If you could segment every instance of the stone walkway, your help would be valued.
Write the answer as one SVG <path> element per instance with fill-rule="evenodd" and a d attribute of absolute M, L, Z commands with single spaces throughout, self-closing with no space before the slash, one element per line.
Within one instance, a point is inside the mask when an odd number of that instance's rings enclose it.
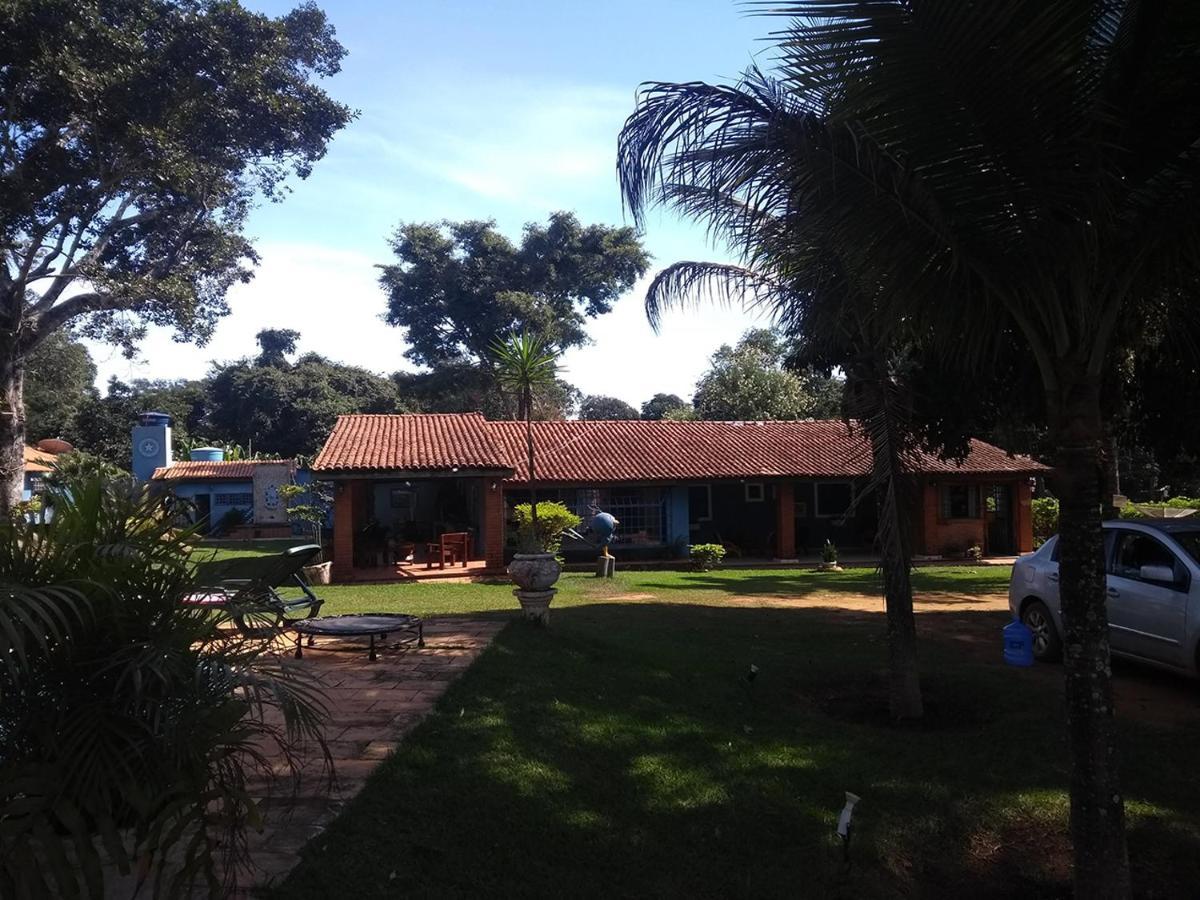
<path fill-rule="evenodd" d="M 265 830 L 249 834 L 249 846 L 255 871 L 239 875 L 240 897 L 253 896 L 255 888 L 278 884 L 297 863 L 299 850 L 330 823 L 349 799 L 361 790 L 368 776 L 429 711 L 448 686 L 473 662 L 503 627 L 505 622 L 444 618 L 424 621 L 425 649 L 414 646 L 380 648 L 378 661 L 369 663 L 364 642 L 362 653 L 321 652 L 319 648 L 329 640 L 318 638 L 313 653 L 306 647 L 302 664 L 313 669 L 327 692 L 329 715 L 326 734 L 334 764 L 335 782 L 331 788 L 322 772 L 319 753 L 314 750 L 302 763 L 302 775 L 297 789 L 287 777 L 256 785 L 263 800 Z M 281 762 L 277 771 L 286 772 L 286 766 Z"/>

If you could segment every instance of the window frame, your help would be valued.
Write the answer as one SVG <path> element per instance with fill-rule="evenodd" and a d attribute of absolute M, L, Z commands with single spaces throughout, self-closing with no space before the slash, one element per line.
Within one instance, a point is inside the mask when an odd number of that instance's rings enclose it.
<path fill-rule="evenodd" d="M 744 500 L 748 503 L 756 503 L 765 502 L 766 498 L 765 482 L 744 482 Z M 758 497 L 751 497 L 751 488 L 756 488 L 758 493 Z"/>
<path fill-rule="evenodd" d="M 975 522 L 986 519 L 984 499 L 982 495 L 982 485 L 971 482 L 943 482 L 939 485 L 938 500 L 938 516 L 940 522 Z M 947 502 L 948 491 L 961 487 L 967 491 L 967 516 L 956 516 L 949 513 L 953 505 Z M 975 514 L 971 515 L 971 507 L 974 506 Z"/>
<path fill-rule="evenodd" d="M 826 519 L 849 518 L 853 516 L 853 512 L 856 496 L 855 481 L 844 479 L 827 479 L 813 482 L 813 518 Z M 849 500 L 845 509 L 834 513 L 822 512 L 820 501 L 820 488 L 824 485 L 846 485 L 849 489 Z"/>

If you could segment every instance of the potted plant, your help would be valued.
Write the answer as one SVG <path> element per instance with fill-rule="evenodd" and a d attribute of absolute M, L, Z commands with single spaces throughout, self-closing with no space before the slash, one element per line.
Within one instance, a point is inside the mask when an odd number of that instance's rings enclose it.
<path fill-rule="evenodd" d="M 516 397 L 518 418 L 525 419 L 528 478 L 531 502 L 525 505 L 528 510 L 528 523 L 523 529 L 518 518 L 518 549 L 508 571 L 518 588 L 514 591 L 528 619 L 544 625 L 548 620 L 548 607 L 556 591 L 553 587 L 562 570 L 554 551 L 566 525 L 553 536 L 553 528 L 543 528 L 540 522 L 541 504 L 537 502 L 535 448 L 532 427 L 534 392 L 555 385 L 558 372 L 557 354 L 538 338 L 513 332 L 505 339 L 494 344 L 492 348 L 498 382 Z"/>
<path fill-rule="evenodd" d="M 317 555 L 318 562 L 302 569 L 309 584 L 320 585 L 331 584 L 331 562 L 323 560 L 323 528 L 329 508 L 330 497 L 322 484 L 314 482 L 306 485 L 292 483 L 279 487 L 279 494 L 284 504 L 290 521 L 299 521 L 308 523 L 312 531 L 314 543 L 322 549 L 322 554 Z M 310 502 L 299 502 L 306 499 Z"/>
<path fill-rule="evenodd" d="M 822 549 L 821 554 L 822 561 L 817 568 L 821 571 L 843 571 L 838 562 L 838 549 L 832 541 L 827 539 Z"/>

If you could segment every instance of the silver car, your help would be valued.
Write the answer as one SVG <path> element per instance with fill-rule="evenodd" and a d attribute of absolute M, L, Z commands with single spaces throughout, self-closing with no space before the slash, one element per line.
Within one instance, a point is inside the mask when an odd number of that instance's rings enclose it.
<path fill-rule="evenodd" d="M 1108 619 L 1112 653 L 1191 675 L 1200 674 L 1200 520 L 1122 520 L 1104 523 Z M 1033 631 L 1035 658 L 1051 662 L 1061 657 L 1063 633 L 1059 597 L 1058 537 L 1054 536 L 1034 553 L 1019 558 L 1013 568 L 1009 594 L 1011 611 Z"/>

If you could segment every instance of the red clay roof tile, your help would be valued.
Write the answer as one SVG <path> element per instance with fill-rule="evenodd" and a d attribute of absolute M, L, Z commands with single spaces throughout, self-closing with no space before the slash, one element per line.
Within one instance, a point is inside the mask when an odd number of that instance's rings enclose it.
<path fill-rule="evenodd" d="M 158 467 L 151 476 L 152 480 L 235 480 L 252 479 L 255 467 L 263 465 L 294 465 L 294 460 L 278 459 L 262 460 L 218 461 L 180 461 L 166 467 Z"/>
<path fill-rule="evenodd" d="M 533 423 L 538 480 L 592 484 L 733 478 L 838 477 L 867 475 L 870 469 L 870 449 L 860 430 L 836 420 L 751 422 L 595 421 L 570 420 Z M 393 415 L 353 415 L 340 417 L 313 469 L 326 472 L 447 470 L 454 468 L 512 470 L 509 482 L 527 481 L 524 422 L 488 421 L 478 414 Z M 929 474 L 1022 475 L 1042 471 L 1045 467 L 1028 457 L 1012 456 L 993 446 L 973 439 L 969 456 L 961 465 L 922 453 L 918 469 Z"/>
<path fill-rule="evenodd" d="M 513 468 L 496 444 L 487 421 L 478 413 L 461 414 L 347 415 L 340 417 L 313 465 L 316 471 L 392 471 L 436 471 L 464 469 L 504 472 Z"/>

